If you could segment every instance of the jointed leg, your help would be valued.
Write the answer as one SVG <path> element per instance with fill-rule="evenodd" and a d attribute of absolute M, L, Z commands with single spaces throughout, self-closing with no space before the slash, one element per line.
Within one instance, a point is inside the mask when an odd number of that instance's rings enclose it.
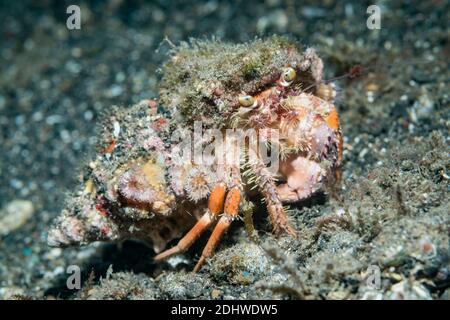
<path fill-rule="evenodd" d="M 231 224 L 235 217 L 237 217 L 241 194 L 240 188 L 236 186 L 231 189 L 227 196 L 225 203 L 224 213 L 218 222 L 211 235 L 204 249 L 200 258 L 193 271 L 198 272 L 206 260 L 208 258 L 213 255 L 214 250 L 219 242 L 221 237 L 227 230 Z"/>
<path fill-rule="evenodd" d="M 198 272 L 208 257 L 211 257 L 221 237 L 227 230 L 238 213 L 241 195 L 242 185 L 240 177 L 239 167 L 233 167 L 231 170 L 233 181 L 230 190 L 226 196 L 225 205 L 224 202 L 226 191 L 226 187 L 224 183 L 218 184 L 213 190 L 209 199 L 208 210 L 191 230 L 180 240 L 176 246 L 159 254 L 155 257 L 155 261 L 160 261 L 178 253 L 183 252 L 189 248 L 198 238 L 203 232 L 207 228 L 216 220 L 217 216 L 221 213 L 223 208 L 224 212 L 214 229 L 203 251 L 201 257 L 195 267 L 194 272 Z"/>
<path fill-rule="evenodd" d="M 215 186 L 209 198 L 208 210 L 190 231 L 179 241 L 177 245 L 172 248 L 165 251 L 159 254 L 155 257 L 155 261 L 160 261 L 165 259 L 175 254 L 186 251 L 200 236 L 215 220 L 218 215 L 222 212 L 225 196 L 226 191 L 226 187 L 224 183 L 220 183 Z"/>
<path fill-rule="evenodd" d="M 261 193 L 264 197 L 267 206 L 269 217 L 274 228 L 274 234 L 279 235 L 285 233 L 289 234 L 290 236 L 297 237 L 295 230 L 289 222 L 281 202 L 274 179 L 272 174 L 261 160 L 256 152 L 251 149 L 249 151 L 251 156 L 250 161 L 251 168 L 256 177 L 255 181 Z"/>
<path fill-rule="evenodd" d="M 228 180 L 226 178 L 230 173 L 232 179 L 228 189 L 230 190 L 226 196 L 225 205 L 224 202 L 226 191 L 226 187 L 225 183 L 217 184 L 211 194 L 209 200 L 208 210 L 192 229 L 180 240 L 176 246 L 163 252 L 155 257 L 155 261 L 160 261 L 175 254 L 186 250 L 195 242 L 205 229 L 209 227 L 216 219 L 224 206 L 224 213 L 219 220 L 212 233 L 202 253 L 202 255 L 195 267 L 194 272 L 199 271 L 206 259 L 213 255 L 214 250 L 219 242 L 221 237 L 228 229 L 232 222 L 237 217 L 241 197 L 242 185 L 239 163 L 231 162 L 231 165 L 223 165 L 218 172 L 222 181 Z M 229 173 L 226 169 L 230 169 Z M 236 159 L 239 161 L 239 157 Z"/>
<path fill-rule="evenodd" d="M 264 185 L 261 191 L 263 194 L 267 203 L 268 212 L 274 229 L 274 234 L 279 235 L 285 233 L 295 238 L 297 237 L 296 231 L 292 226 L 289 221 L 286 213 L 279 198 L 277 193 L 275 184 L 271 181 Z"/>

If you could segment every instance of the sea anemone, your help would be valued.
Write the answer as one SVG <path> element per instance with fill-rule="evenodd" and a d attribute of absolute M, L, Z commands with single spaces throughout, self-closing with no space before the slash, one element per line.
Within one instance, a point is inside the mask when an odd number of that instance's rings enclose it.
<path fill-rule="evenodd" d="M 210 193 L 210 189 L 209 185 L 211 180 L 211 175 L 206 169 L 194 168 L 189 174 L 186 179 L 185 189 L 190 200 L 196 202 L 207 197 Z"/>
<path fill-rule="evenodd" d="M 134 168 L 127 171 L 120 176 L 118 186 L 118 191 L 120 195 L 123 202 L 129 205 L 134 206 L 141 209 L 148 209 L 155 200 L 156 200 L 154 191 L 150 187 L 149 181 L 147 180 L 146 176 L 142 174 L 141 170 Z"/>

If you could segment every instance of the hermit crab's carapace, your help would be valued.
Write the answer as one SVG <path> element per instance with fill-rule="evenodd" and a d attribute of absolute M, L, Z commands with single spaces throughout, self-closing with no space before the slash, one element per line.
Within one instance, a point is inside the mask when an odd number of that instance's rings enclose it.
<path fill-rule="evenodd" d="M 117 109 L 103 121 L 99 142 L 99 154 L 87 166 L 81 190 L 68 197 L 66 208 L 58 219 L 48 238 L 49 245 L 60 246 L 89 243 L 98 240 L 111 241 L 125 239 L 137 239 L 149 243 L 157 253 L 155 260 L 160 261 L 188 249 L 206 229 L 212 228 L 212 233 L 194 270 L 198 270 L 213 253 L 221 237 L 240 213 L 241 204 L 263 199 L 275 234 L 296 237 L 296 231 L 290 222 L 282 204 L 299 202 L 322 190 L 326 183 L 334 183 L 339 180 L 343 143 L 338 114 L 333 102 L 335 95 L 333 86 L 322 82 L 323 63 L 312 48 L 300 52 L 298 44 L 283 38 L 273 37 L 244 44 L 229 44 L 218 41 L 195 41 L 175 48 L 169 61 L 163 68 L 159 101 L 147 100 L 129 108 Z M 171 248 L 165 248 L 168 242 L 181 237 L 178 244 Z M 270 148 L 271 162 L 261 151 Z"/>

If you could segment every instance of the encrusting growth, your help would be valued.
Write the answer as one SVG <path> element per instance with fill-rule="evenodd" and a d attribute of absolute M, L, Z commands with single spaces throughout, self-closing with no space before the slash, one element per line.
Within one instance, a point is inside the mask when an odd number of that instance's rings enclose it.
<path fill-rule="evenodd" d="M 116 241 L 126 239 L 138 239 L 151 245 L 157 254 L 155 258 L 158 262 L 189 249 L 205 230 L 212 228 L 212 233 L 193 271 L 198 271 L 213 254 L 221 238 L 238 216 L 243 202 L 263 200 L 275 235 L 298 236 L 282 204 L 299 202 L 324 189 L 323 184 L 339 180 L 343 143 L 338 114 L 333 102 L 335 91 L 333 84 L 322 82 L 324 64 L 313 49 L 300 50 L 298 43 L 282 37 L 272 37 L 241 44 L 231 44 L 215 40 L 186 42 L 172 50 L 171 57 L 162 69 L 162 79 L 159 90 L 159 101 L 145 100 L 129 108 L 114 108 L 111 116 L 104 117 L 99 141 L 98 154 L 87 166 L 79 192 L 68 196 L 66 207 L 48 236 L 48 244 L 55 246 L 86 244 L 95 241 Z M 180 238 L 177 245 L 164 251 L 168 242 Z M 215 144 L 220 146 L 212 153 L 201 153 Z M 196 162 L 198 147 L 203 163 Z M 180 153 L 192 153 L 188 158 L 179 157 Z M 195 129 L 200 128 L 200 138 L 196 137 Z M 245 135 L 230 136 L 229 131 Z M 274 157 L 267 162 L 267 154 Z"/>

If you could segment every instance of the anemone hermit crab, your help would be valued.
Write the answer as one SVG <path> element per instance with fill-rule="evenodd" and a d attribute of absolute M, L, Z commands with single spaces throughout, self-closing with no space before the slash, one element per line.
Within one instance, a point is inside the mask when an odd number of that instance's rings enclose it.
<path fill-rule="evenodd" d="M 300 53 L 298 44 L 283 38 L 273 37 L 244 44 L 229 44 L 214 40 L 206 41 L 195 41 L 173 48 L 171 58 L 162 69 L 159 101 L 147 100 L 129 108 L 116 108 L 102 124 L 97 157 L 87 164 L 80 191 L 69 196 L 64 210 L 49 233 L 48 243 L 53 246 L 81 245 L 96 241 L 113 241 L 127 239 L 138 239 L 151 245 L 157 253 L 155 260 L 160 261 L 180 252 L 186 251 L 206 229 L 213 227 L 212 233 L 194 270 L 198 271 L 212 254 L 222 236 L 237 217 L 243 204 L 258 199 L 265 202 L 274 233 L 296 237 L 296 232 L 290 223 L 282 204 L 298 202 L 323 189 L 324 185 L 339 181 L 343 144 L 337 111 L 333 104 L 334 88 L 322 81 L 323 63 L 312 48 Z M 182 237 L 176 246 L 166 249 L 167 242 Z M 262 152 L 264 148 L 270 155 L 271 163 L 267 162 Z M 244 136 L 233 134 L 239 130 Z"/>

